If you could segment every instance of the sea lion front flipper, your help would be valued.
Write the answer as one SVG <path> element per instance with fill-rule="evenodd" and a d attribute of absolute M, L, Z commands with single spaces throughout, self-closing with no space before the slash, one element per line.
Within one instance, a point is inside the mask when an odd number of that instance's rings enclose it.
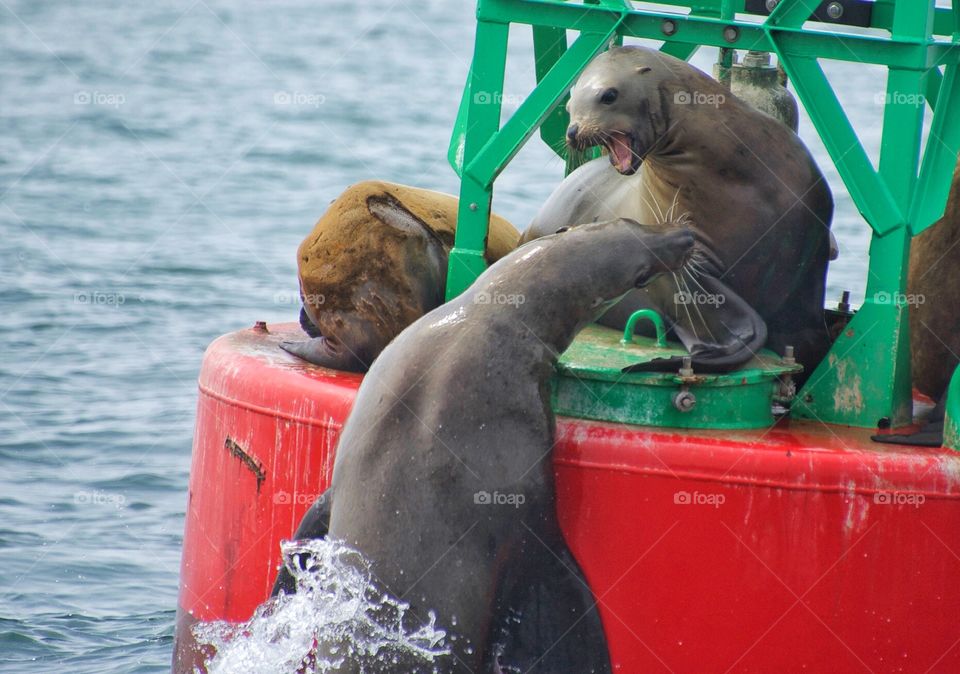
<path fill-rule="evenodd" d="M 292 538 L 295 540 L 320 539 L 327 537 L 332 506 L 332 491 L 328 488 L 312 505 L 302 519 Z M 281 565 L 270 596 L 275 596 L 281 591 L 287 594 L 292 594 L 296 592 L 296 585 L 295 580 L 285 565 Z M 302 568 L 304 568 L 304 560 L 298 560 Z"/>
<path fill-rule="evenodd" d="M 931 447 L 943 447 L 946 395 L 944 394 L 921 427 L 916 432 L 908 434 L 893 434 L 874 435 L 870 438 L 876 442 L 891 444 Z"/>
<path fill-rule="evenodd" d="M 335 338 L 321 336 L 303 341 L 284 341 L 279 344 L 280 348 L 287 352 L 315 365 L 343 371 L 356 372 L 366 372 L 368 365 L 341 341 Z"/>
<path fill-rule="evenodd" d="M 689 277 L 685 273 L 676 277 L 683 282 L 682 290 L 678 290 L 678 280 L 665 276 L 657 281 L 657 287 L 650 287 L 655 308 L 668 319 L 674 334 L 689 352 L 692 358 L 694 370 L 705 373 L 729 371 L 751 360 L 767 341 L 767 326 L 758 313 L 744 300 L 719 279 L 704 273 Z M 682 357 L 668 357 L 623 368 L 624 372 L 654 371 L 659 372 L 678 370 L 682 364 Z"/>
<path fill-rule="evenodd" d="M 500 595 L 505 600 L 497 603 L 501 608 L 495 617 L 493 642 L 495 651 L 490 657 L 499 668 L 490 667 L 492 671 L 551 674 L 557 672 L 576 672 L 580 674 L 608 674 L 611 670 L 608 647 L 594 596 L 579 566 L 564 543 L 549 550 L 542 548 L 543 555 L 533 555 L 535 562 L 521 565 L 501 585 Z"/>

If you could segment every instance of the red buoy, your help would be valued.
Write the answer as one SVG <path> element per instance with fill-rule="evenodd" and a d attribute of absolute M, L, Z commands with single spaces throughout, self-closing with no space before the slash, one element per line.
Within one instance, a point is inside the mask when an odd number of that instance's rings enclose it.
<path fill-rule="evenodd" d="M 681 431 L 560 418 L 555 458 L 560 522 L 598 600 L 615 672 L 791 671 L 960 671 L 960 455 L 951 451 L 875 444 L 864 430 L 797 421 L 758 431 Z M 234 332 L 215 341 L 206 352 L 202 368 L 181 573 L 176 653 L 178 671 L 189 671 L 195 659 L 188 627 L 197 621 L 245 621 L 269 594 L 280 559 L 279 540 L 290 537 L 304 513 L 329 484 L 338 435 L 362 377 L 313 367 L 281 351 L 276 344 L 301 334 L 294 324 Z"/>

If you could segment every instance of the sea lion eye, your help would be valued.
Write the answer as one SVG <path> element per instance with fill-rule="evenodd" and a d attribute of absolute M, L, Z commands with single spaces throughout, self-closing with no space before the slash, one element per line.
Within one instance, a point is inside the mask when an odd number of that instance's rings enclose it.
<path fill-rule="evenodd" d="M 619 92 L 616 88 L 607 88 L 601 95 L 599 100 L 601 104 L 609 105 L 613 103 L 617 100 Z"/>

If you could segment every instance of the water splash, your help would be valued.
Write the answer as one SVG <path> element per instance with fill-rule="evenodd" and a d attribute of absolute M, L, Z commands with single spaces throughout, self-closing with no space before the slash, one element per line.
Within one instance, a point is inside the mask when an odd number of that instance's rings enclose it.
<path fill-rule="evenodd" d="M 317 673 L 335 671 L 346 663 L 362 671 L 380 671 L 392 665 L 407 671 L 435 672 L 440 658 L 451 653 L 446 632 L 436 627 L 436 616 L 431 611 L 427 621 L 418 620 L 410 610 L 409 605 L 384 593 L 375 583 L 368 561 L 358 552 L 332 539 L 303 541 L 284 541 L 281 545 L 285 565 L 296 581 L 297 593 L 292 595 L 282 594 L 263 603 L 248 622 L 237 624 L 220 621 L 195 625 L 193 629 L 198 643 L 211 646 L 217 651 L 206 663 L 207 672 L 214 673 L 252 672 L 286 674 L 292 672 Z"/>

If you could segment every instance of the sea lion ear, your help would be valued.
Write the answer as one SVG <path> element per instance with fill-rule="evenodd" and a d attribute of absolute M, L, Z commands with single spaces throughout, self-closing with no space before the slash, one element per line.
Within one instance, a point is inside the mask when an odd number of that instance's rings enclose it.
<path fill-rule="evenodd" d="M 636 70 L 638 74 L 644 74 L 651 71 L 652 69 L 651 67 L 647 66 L 640 66 L 636 68 Z"/>
<path fill-rule="evenodd" d="M 558 234 L 566 232 L 570 230 L 570 226 L 565 226 L 561 227 L 555 231 L 555 234 Z"/>

